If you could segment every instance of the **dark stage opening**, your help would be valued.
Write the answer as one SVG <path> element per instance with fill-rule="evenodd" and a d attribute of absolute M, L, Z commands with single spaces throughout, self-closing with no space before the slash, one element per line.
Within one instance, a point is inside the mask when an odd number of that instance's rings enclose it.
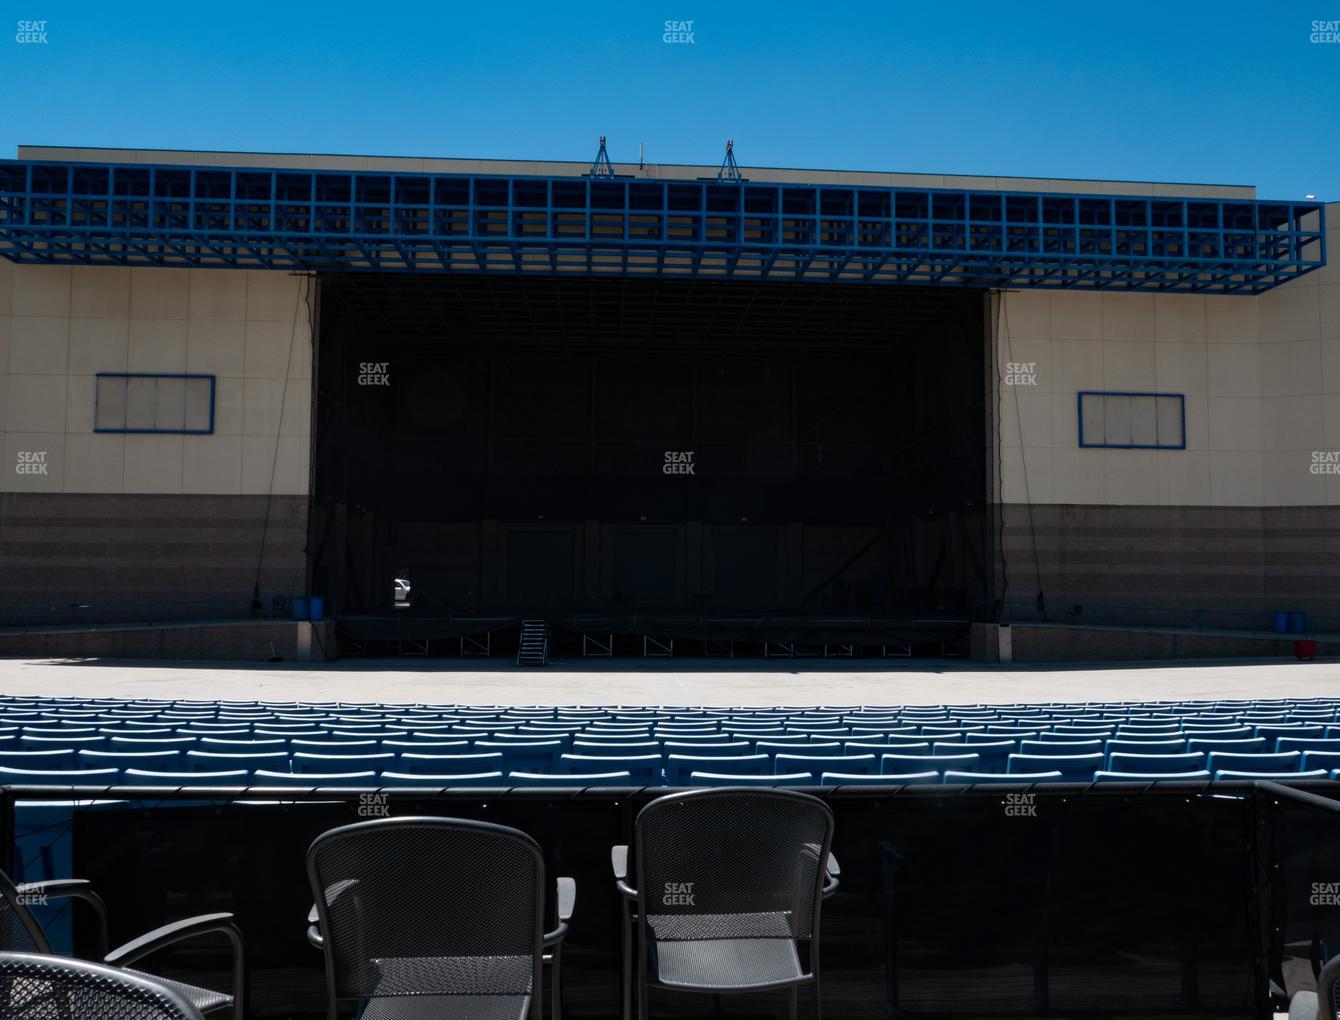
<path fill-rule="evenodd" d="M 613 614 L 780 614 L 817 618 L 845 616 L 969 616 L 972 600 L 989 596 L 984 291 L 847 285 L 410 275 L 338 274 L 321 277 L 315 494 L 310 550 L 314 590 L 329 594 L 344 614 L 390 614 L 395 608 L 395 577 L 413 578 L 405 616 Z"/>

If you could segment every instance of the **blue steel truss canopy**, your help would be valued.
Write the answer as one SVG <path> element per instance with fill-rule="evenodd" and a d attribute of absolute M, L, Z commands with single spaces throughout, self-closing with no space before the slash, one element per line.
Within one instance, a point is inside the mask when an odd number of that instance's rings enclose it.
<path fill-rule="evenodd" d="M 1324 207 L 1318 203 L 716 181 L 320 171 L 0 160 L 0 254 L 19 262 L 390 272 L 444 272 L 719 278 L 895 284 L 1258 293 L 1325 265 Z"/>

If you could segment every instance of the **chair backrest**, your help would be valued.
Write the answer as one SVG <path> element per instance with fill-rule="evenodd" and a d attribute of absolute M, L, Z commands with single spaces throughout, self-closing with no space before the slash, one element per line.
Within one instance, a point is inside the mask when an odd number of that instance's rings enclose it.
<path fill-rule="evenodd" d="M 639 893 L 639 913 L 657 941 L 735 938 L 812 938 L 818 925 L 820 896 L 834 825 L 831 810 L 818 798 L 791 790 L 723 788 L 684 791 L 656 799 L 640 811 L 635 824 L 635 880 Z"/>
<path fill-rule="evenodd" d="M 65 1020 L 202 1020 L 202 1014 L 177 992 L 144 976 L 108 966 L 54 956 L 0 951 L 0 1015 Z"/>
<path fill-rule="evenodd" d="M 448 818 L 406 817 L 360 822 L 325 832 L 314 841 L 307 854 L 307 868 L 325 944 L 328 990 L 336 999 L 362 999 L 371 995 L 531 995 L 533 1018 L 539 1020 L 544 863 L 540 847 L 523 832 L 493 824 Z M 477 966 L 484 957 L 496 958 L 492 967 Z"/>
<path fill-rule="evenodd" d="M 0 870 L 0 952 L 30 952 L 50 954 L 51 947 L 45 933 L 17 888 L 6 873 Z"/>

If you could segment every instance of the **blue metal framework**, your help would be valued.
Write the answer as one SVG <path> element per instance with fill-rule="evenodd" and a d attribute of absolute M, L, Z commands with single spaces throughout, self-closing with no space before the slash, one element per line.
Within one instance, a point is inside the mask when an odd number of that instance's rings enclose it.
<path fill-rule="evenodd" d="M 0 255 L 21 262 L 392 272 L 449 272 L 705 278 L 930 285 L 1259 293 L 1326 264 L 1324 209 L 1321 203 L 1061 194 L 744 182 L 315 171 L 0 160 Z"/>

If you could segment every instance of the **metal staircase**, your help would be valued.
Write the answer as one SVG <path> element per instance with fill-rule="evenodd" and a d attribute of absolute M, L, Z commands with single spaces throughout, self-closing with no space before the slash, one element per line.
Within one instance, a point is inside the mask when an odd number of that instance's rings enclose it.
<path fill-rule="evenodd" d="M 520 638 L 516 662 L 518 666 L 545 666 L 548 660 L 548 645 L 547 620 L 522 620 Z"/>

